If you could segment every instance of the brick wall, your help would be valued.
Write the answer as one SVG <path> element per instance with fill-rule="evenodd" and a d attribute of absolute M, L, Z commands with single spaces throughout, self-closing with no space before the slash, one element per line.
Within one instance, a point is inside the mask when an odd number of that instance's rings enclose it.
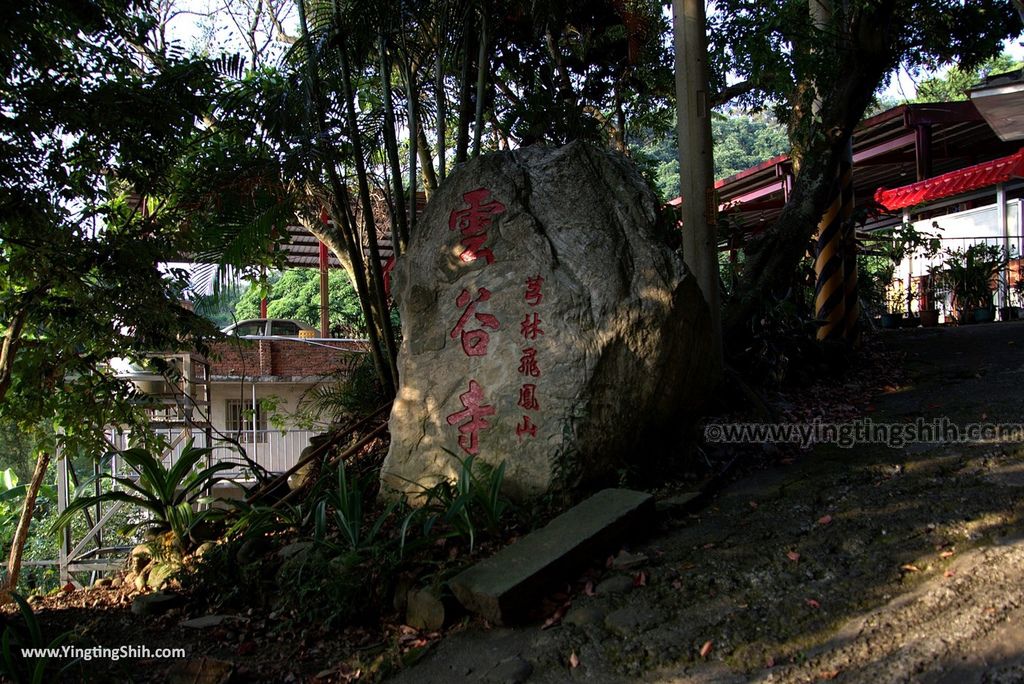
<path fill-rule="evenodd" d="M 211 376 L 219 378 L 260 377 L 275 376 L 285 378 L 324 376 L 352 366 L 362 361 L 366 351 L 363 345 L 341 342 L 325 342 L 311 343 L 298 340 L 270 339 L 255 339 L 251 340 L 233 339 L 211 344 L 210 365 Z"/>

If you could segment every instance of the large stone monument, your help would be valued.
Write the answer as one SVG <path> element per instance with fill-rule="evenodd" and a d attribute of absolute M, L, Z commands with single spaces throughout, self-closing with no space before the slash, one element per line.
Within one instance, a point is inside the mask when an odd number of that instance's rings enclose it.
<path fill-rule="evenodd" d="M 708 310 L 697 285 L 676 255 L 654 237 L 657 201 L 627 158 L 576 142 L 561 148 L 536 147 L 484 156 L 459 166 L 431 200 L 418 222 L 407 252 L 398 261 L 393 274 L 393 292 L 400 308 L 404 337 L 399 357 L 400 386 L 390 418 L 391 446 L 381 474 L 386 488 L 413 495 L 458 471 L 458 460 L 471 456 L 493 465 L 505 461 L 507 493 L 521 499 L 590 479 L 606 478 L 627 464 L 681 446 L 672 444 L 686 415 L 699 403 L 713 374 Z"/>

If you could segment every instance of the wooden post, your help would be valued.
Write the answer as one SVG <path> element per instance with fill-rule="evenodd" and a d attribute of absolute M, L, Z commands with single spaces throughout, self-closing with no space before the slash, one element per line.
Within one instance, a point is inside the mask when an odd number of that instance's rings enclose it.
<path fill-rule="evenodd" d="M 330 337 L 329 323 L 329 277 L 328 272 L 329 258 L 327 246 L 323 242 L 319 242 L 319 271 L 320 279 L 319 283 L 320 295 L 320 330 L 321 338 L 326 338 Z"/>
<path fill-rule="evenodd" d="M 717 200 L 714 189 L 711 125 L 708 90 L 705 6 L 703 0 L 673 0 L 678 144 L 679 149 L 683 258 L 698 284 L 710 309 L 713 339 L 717 361 L 721 366 L 722 350 L 719 295 L 719 282 L 717 226 Z"/>

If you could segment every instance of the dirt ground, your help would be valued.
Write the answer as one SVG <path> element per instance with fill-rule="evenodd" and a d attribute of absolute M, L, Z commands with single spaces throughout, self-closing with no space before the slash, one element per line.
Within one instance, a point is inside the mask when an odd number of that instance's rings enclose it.
<path fill-rule="evenodd" d="M 537 625 L 514 629 L 473 626 L 444 640 L 421 661 L 392 679 L 399 683 L 455 682 L 746 682 L 1016 682 L 1024 680 L 1024 442 L 990 440 L 968 444 L 914 443 L 897 448 L 875 443 L 847 449 L 823 444 L 802 452 L 792 462 L 746 476 L 725 488 L 711 506 L 694 515 L 670 520 L 648 540 L 630 549 L 629 568 L 608 571 L 575 597 L 560 624 L 544 629 Z M 1024 323 L 999 324 L 886 333 L 886 346 L 903 354 L 904 381 L 864 409 L 875 424 L 947 417 L 953 423 L 1024 423 Z"/>
<path fill-rule="evenodd" d="M 813 682 L 1024 682 L 1024 442 L 989 441 L 970 444 L 914 443 L 896 449 L 877 442 L 848 448 L 822 444 L 766 468 L 752 465 L 696 514 L 665 515 L 658 530 L 636 530 L 637 542 L 605 568 L 602 563 L 564 589 L 563 610 L 547 621 L 509 630 L 466 619 L 446 635 L 420 633 L 396 623 L 369 630 L 331 630 L 293 615 L 241 613 L 212 628 L 190 629 L 181 623 L 193 615 L 186 606 L 154 618 L 130 613 L 131 596 L 116 590 L 80 591 L 45 599 L 36 609 L 46 635 L 73 630 L 80 644 L 186 647 L 186 661 L 125 660 L 77 667 L 66 681 L 353 681 L 372 677 L 374 653 L 387 652 L 423 656 L 392 679 L 399 684 L 466 682 Z M 790 416 L 813 421 L 820 396 L 831 419 L 847 421 L 859 416 L 879 423 L 948 417 L 952 423 L 1024 423 L 1024 326 L 1024 322 L 884 333 L 881 339 L 902 359 L 899 377 L 866 379 L 855 374 L 833 389 L 826 382 L 782 403 Z M 890 387 L 877 397 L 865 399 L 867 385 Z M 887 357 L 872 372 L 884 375 L 892 361 Z M 859 394 L 855 401 L 827 394 Z"/>

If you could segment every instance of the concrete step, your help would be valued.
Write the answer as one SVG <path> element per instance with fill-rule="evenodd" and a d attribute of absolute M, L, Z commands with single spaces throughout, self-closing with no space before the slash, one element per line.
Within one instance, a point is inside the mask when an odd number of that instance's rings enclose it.
<path fill-rule="evenodd" d="M 510 624 L 521 621 L 539 598 L 559 582 L 572 578 L 599 554 L 614 550 L 630 532 L 637 536 L 645 534 L 655 510 L 653 497 L 647 493 L 623 489 L 604 489 L 554 519 L 546 526 L 533 532 L 456 576 L 448 583 L 457 599 L 469 610 L 496 624 Z"/>

